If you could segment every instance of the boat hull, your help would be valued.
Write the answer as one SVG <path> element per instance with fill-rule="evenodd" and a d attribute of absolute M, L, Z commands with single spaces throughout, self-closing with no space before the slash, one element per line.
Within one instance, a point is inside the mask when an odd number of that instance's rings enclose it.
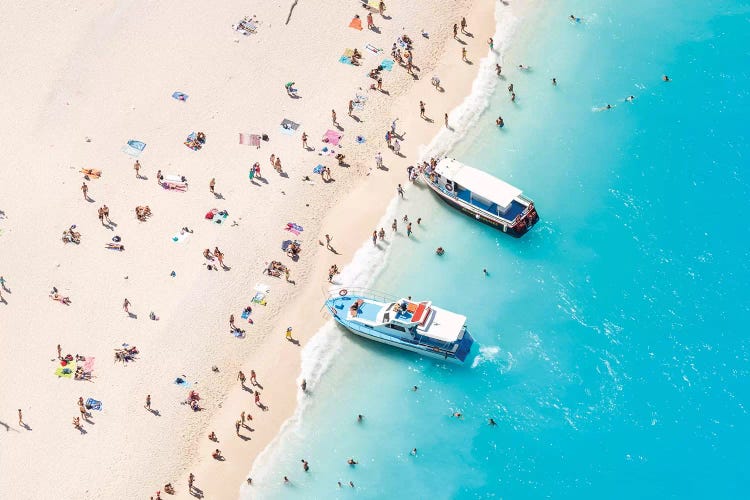
<path fill-rule="evenodd" d="M 530 228 L 540 220 L 538 214 L 535 209 L 529 218 L 525 219 L 529 222 L 514 226 L 510 223 L 498 217 L 492 217 L 468 204 L 464 203 L 457 199 L 444 193 L 438 188 L 433 185 L 428 179 L 423 176 L 423 178 L 432 192 L 447 204 L 480 222 L 497 229 L 515 238 L 519 238 L 528 232 Z"/>

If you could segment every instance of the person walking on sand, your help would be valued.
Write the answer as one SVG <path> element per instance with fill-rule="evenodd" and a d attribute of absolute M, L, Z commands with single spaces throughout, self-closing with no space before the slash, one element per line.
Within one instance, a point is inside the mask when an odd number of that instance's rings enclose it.
<path fill-rule="evenodd" d="M 453 28 L 453 38 L 456 39 L 457 39 L 458 29 L 458 24 L 456 23 L 454 23 Z"/>
<path fill-rule="evenodd" d="M 193 486 L 195 477 L 193 473 L 191 472 L 189 475 L 188 479 L 188 483 L 189 491 L 190 492 L 192 493 L 193 489 Z"/>
<path fill-rule="evenodd" d="M 58 359 L 62 359 L 61 352 L 61 346 L 59 343 L 57 346 Z"/>
<path fill-rule="evenodd" d="M 466 17 L 462 17 L 461 22 L 461 32 L 464 34 L 468 34 L 467 30 L 466 32 L 467 22 L 465 18 Z"/>
<path fill-rule="evenodd" d="M 404 196 L 404 192 L 403 188 L 401 184 L 398 184 L 397 188 L 397 192 L 401 197 L 403 200 Z"/>
<path fill-rule="evenodd" d="M 276 160 L 274 166 L 275 170 L 280 174 L 282 174 L 283 173 L 282 166 L 281 162 L 280 157 L 276 157 Z"/>
<path fill-rule="evenodd" d="M 25 427 L 23 420 L 22 410 L 20 409 L 18 409 L 18 420 L 19 426 L 24 427 Z"/>
<path fill-rule="evenodd" d="M 337 117 L 336 113 L 334 109 L 331 110 L 332 121 L 333 125 L 338 125 L 337 121 Z"/>
<path fill-rule="evenodd" d="M 276 158 L 275 154 L 271 154 L 270 159 L 270 163 L 272 168 L 275 167 L 275 162 Z"/>
<path fill-rule="evenodd" d="M 425 117 L 426 104 L 422 101 L 420 99 L 419 103 L 420 113 L 420 117 L 424 119 Z"/>
<path fill-rule="evenodd" d="M 257 406 L 261 406 L 260 397 L 260 392 L 256 390 L 255 393 L 254 399 Z"/>
<path fill-rule="evenodd" d="M 136 173 L 136 178 L 139 179 L 141 178 L 139 171 L 140 171 L 141 166 L 138 160 L 136 160 L 133 167 Z"/>
<path fill-rule="evenodd" d="M 386 8 L 385 4 L 383 0 L 380 0 L 378 8 L 379 8 L 379 12 L 381 16 L 384 16 L 384 12 Z"/>
<path fill-rule="evenodd" d="M 308 148 L 307 143 L 308 136 L 307 136 L 306 132 L 303 131 L 302 136 L 302 145 L 304 149 L 306 149 Z"/>
<path fill-rule="evenodd" d="M 378 91 L 382 91 L 382 84 L 383 80 L 380 76 L 377 81 L 377 89 Z"/>
<path fill-rule="evenodd" d="M 235 320 L 234 314 L 230 314 L 229 323 L 231 331 L 236 331 Z"/>
<path fill-rule="evenodd" d="M 104 218 L 103 209 L 104 208 L 100 207 L 98 209 L 98 217 L 100 221 L 101 224 L 104 225 Z"/>
<path fill-rule="evenodd" d="M 105 219 L 106 219 L 107 223 L 111 224 L 111 221 L 109 217 L 109 209 L 107 205 L 106 204 L 102 206 L 102 212 Z"/>
<path fill-rule="evenodd" d="M 129 306 L 131 305 L 130 301 L 126 298 L 125 297 L 123 304 L 123 309 L 127 314 L 131 314 L 129 312 Z"/>
<path fill-rule="evenodd" d="M 326 243 L 326 248 L 330 250 L 332 249 L 331 244 L 331 242 L 333 238 L 328 234 L 325 235 Z"/>
<path fill-rule="evenodd" d="M 81 188 L 84 198 L 87 202 L 89 199 L 87 192 L 88 194 L 88 187 L 86 183 L 84 181 L 81 187 Z"/>
<path fill-rule="evenodd" d="M 464 47 L 462 47 L 462 59 L 464 62 L 468 62 L 467 57 L 467 49 Z"/>
<path fill-rule="evenodd" d="M 490 48 L 490 50 L 494 52 L 494 41 L 492 37 L 491 36 L 488 40 L 488 44 Z"/>
<path fill-rule="evenodd" d="M 383 167 L 383 160 L 382 155 L 379 151 L 375 156 L 376 165 L 378 169 L 382 169 Z"/>
<path fill-rule="evenodd" d="M 245 385 L 246 377 L 244 373 L 240 370 L 238 373 L 237 378 L 240 382 L 242 387 L 246 386 Z"/>
<path fill-rule="evenodd" d="M 396 155 L 398 156 L 400 152 L 400 143 L 397 138 L 394 142 L 393 146 L 393 150 Z"/>
<path fill-rule="evenodd" d="M 257 386 L 258 385 L 255 371 L 251 369 L 250 381 L 253 386 Z M 244 379 L 244 374 L 243 377 Z"/>
<path fill-rule="evenodd" d="M 367 18 L 367 26 L 369 30 L 374 30 L 375 27 L 373 19 L 372 13 L 368 11 Z"/>
<path fill-rule="evenodd" d="M 145 408 L 150 411 L 151 409 L 151 398 L 150 394 L 146 396 Z"/>
<path fill-rule="evenodd" d="M 292 327 L 288 327 L 286 330 L 286 335 L 285 333 L 286 340 L 290 340 L 289 341 L 293 340 L 292 337 Z"/>
<path fill-rule="evenodd" d="M 215 178 L 212 178 L 209 184 L 209 189 L 211 193 L 215 195 Z"/>
<path fill-rule="evenodd" d="M 351 118 L 354 107 L 353 100 L 350 100 L 348 106 L 348 114 Z"/>
<path fill-rule="evenodd" d="M 389 148 L 392 148 L 392 139 L 393 135 L 390 131 L 386 131 L 385 135 L 385 139 Z"/>

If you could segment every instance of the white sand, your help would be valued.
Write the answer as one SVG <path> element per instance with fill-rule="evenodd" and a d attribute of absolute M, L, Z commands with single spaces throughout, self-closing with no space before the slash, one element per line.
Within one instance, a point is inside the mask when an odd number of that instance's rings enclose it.
<path fill-rule="evenodd" d="M 208 498 L 234 498 L 255 457 L 270 441 L 294 409 L 300 348 L 284 340 L 283 331 L 290 324 L 303 345 L 322 323 L 321 292 L 330 264 L 344 265 L 370 233 L 419 150 L 442 127 L 442 117 L 468 93 L 478 66 L 460 62 L 460 44 L 452 39 L 451 26 L 465 13 L 474 37 L 462 36 L 475 63 L 488 52 L 486 41 L 494 29 L 491 2 L 389 1 L 386 20 L 374 15 L 380 34 L 347 28 L 353 14 L 366 15 L 356 2 L 299 0 L 287 25 L 290 1 L 257 3 L 229 1 L 210 6 L 197 2 L 102 2 L 94 6 L 77 2 L 6 6 L 0 22 L 3 62 L 0 66 L 3 158 L 0 179 L 0 273 L 7 281 L 0 310 L 0 365 L 5 368 L 0 394 L 0 485 L 5 498 L 47 498 L 73 495 L 84 498 L 148 497 L 172 481 L 179 497 L 187 497 L 186 475 L 191 471 Z M 403 26 L 415 43 L 414 57 L 421 79 L 415 82 L 400 66 L 383 74 L 385 95 L 371 90 L 359 123 L 347 116 L 347 103 L 358 88 L 371 85 L 365 72 L 390 55 L 390 47 Z M 55 377 L 58 342 L 64 353 L 96 357 L 92 382 Z M 330 156 L 318 156 L 323 133 L 331 127 L 330 108 L 335 108 L 345 133 L 342 151 L 351 167 L 342 169 Z M 261 412 L 235 380 L 239 368 L 257 371 L 267 412 Z M 280 241 L 294 237 L 282 229 L 288 221 L 304 225 L 302 258 L 294 263 L 280 251 Z M 81 433 L 72 427 L 79 396 L 104 401 Z M 272 287 L 266 307 L 253 304 L 253 326 L 239 318 L 259 281 Z M 383 136 L 395 116 L 407 134 L 398 159 L 385 147 Z M 187 176 L 190 188 L 186 193 L 164 191 L 156 182 L 156 170 Z M 136 179 L 132 159 L 119 150 L 131 138 L 148 143 L 141 159 L 143 180 Z M 204 411 L 194 412 L 181 403 L 189 391 L 172 382 L 183 374 L 200 394 Z M 224 252 L 229 271 L 207 271 L 201 250 L 217 246 Z M 290 267 L 294 284 L 260 274 L 265 262 L 278 259 Z M 130 364 L 113 363 L 113 350 L 125 343 L 138 346 L 141 355 Z M 258 34 L 243 37 L 230 28 L 244 16 L 254 14 L 259 18 Z M 243 410 L 254 415 L 248 441 L 234 437 L 234 424 Z M 82 199 L 80 167 L 102 169 L 101 179 L 87 181 L 92 202 Z M 343 49 L 356 47 L 364 53 L 362 67 L 338 64 Z M 190 131 L 205 131 L 207 144 L 197 153 L 182 144 Z M 268 133 L 260 149 L 238 144 L 238 133 Z M 220 227 L 202 218 L 212 208 L 229 210 L 228 223 Z M 73 223 L 82 234 L 81 245 L 63 244 L 59 236 Z M 278 124 L 286 117 L 302 124 L 294 137 L 281 135 Z M 324 183 L 311 171 L 318 162 L 331 167 L 335 182 Z M 250 184 L 246 171 L 258 160 L 267 183 Z M 248 337 L 236 340 L 228 332 L 228 317 L 233 313 Z M 115 228 L 107 229 L 98 222 L 97 207 L 107 203 Z M 135 205 L 149 205 L 154 215 L 147 223 L 135 220 Z M 379 149 L 390 171 L 367 174 Z M 316 244 L 326 232 L 333 235 L 338 257 Z M 67 307 L 47 298 L 52 285 L 73 301 Z M 280 154 L 288 179 L 275 174 L 267 158 Z M 178 244 L 169 238 L 185 225 L 195 232 Z M 127 250 L 120 253 L 103 247 L 117 234 Z M 432 124 L 418 118 L 418 100 L 425 99 Z M 294 80 L 301 99 L 287 97 L 283 83 Z M 368 41 L 386 50 L 378 58 L 362 49 Z M 439 94 L 429 83 L 437 72 L 447 92 Z M 127 317 L 121 306 L 127 296 L 138 319 Z M 306 131 L 315 153 L 301 148 L 301 131 Z M 212 176 L 223 199 L 215 199 L 207 189 Z M 209 457 L 217 446 L 227 458 L 221 463 Z M 17 425 L 17 408 L 22 408 L 28 430 Z M 186 103 L 170 98 L 174 90 L 188 93 Z M 205 439 L 211 429 L 220 436 L 218 445 Z M 158 416 L 143 408 L 147 393 Z M 354 136 L 365 135 L 367 144 L 355 145 Z M 429 41 L 419 36 L 422 27 L 431 34 Z M 161 320 L 148 320 L 152 310 Z M 300 182 L 308 174 L 314 183 Z"/>

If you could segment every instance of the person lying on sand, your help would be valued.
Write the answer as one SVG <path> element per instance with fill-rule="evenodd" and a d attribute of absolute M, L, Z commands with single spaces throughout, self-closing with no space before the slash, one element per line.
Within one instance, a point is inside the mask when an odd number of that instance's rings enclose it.
<path fill-rule="evenodd" d="M 106 248 L 110 249 L 114 249 L 119 251 L 123 251 L 125 250 L 124 245 L 117 243 L 106 243 Z"/>
<path fill-rule="evenodd" d="M 65 305 L 69 305 L 72 301 L 67 297 L 63 296 L 56 292 L 52 294 L 51 293 L 50 298 L 53 300 L 60 302 Z"/>
<path fill-rule="evenodd" d="M 147 217 L 151 217 L 152 213 L 149 206 L 137 206 L 135 209 L 137 219 L 141 221 L 146 221 Z"/>

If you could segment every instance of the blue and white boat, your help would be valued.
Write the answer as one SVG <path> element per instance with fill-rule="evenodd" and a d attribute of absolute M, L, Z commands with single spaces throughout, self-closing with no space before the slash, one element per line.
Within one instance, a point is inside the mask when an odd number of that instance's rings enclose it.
<path fill-rule="evenodd" d="M 521 190 L 483 171 L 463 164 L 451 158 L 442 158 L 433 169 L 428 167 L 422 174 L 423 178 L 432 191 L 451 206 L 458 209 L 484 223 L 493 226 L 514 237 L 521 237 L 540 219 L 532 200 L 523 195 Z"/>
<path fill-rule="evenodd" d="M 433 358 L 459 363 L 463 363 L 467 358 L 474 342 L 466 327 L 466 317 L 434 306 L 428 301 L 417 302 L 407 298 L 398 299 L 367 290 L 342 288 L 332 293 L 325 303 L 325 307 L 335 320 L 353 333 L 365 338 L 411 351 Z"/>

